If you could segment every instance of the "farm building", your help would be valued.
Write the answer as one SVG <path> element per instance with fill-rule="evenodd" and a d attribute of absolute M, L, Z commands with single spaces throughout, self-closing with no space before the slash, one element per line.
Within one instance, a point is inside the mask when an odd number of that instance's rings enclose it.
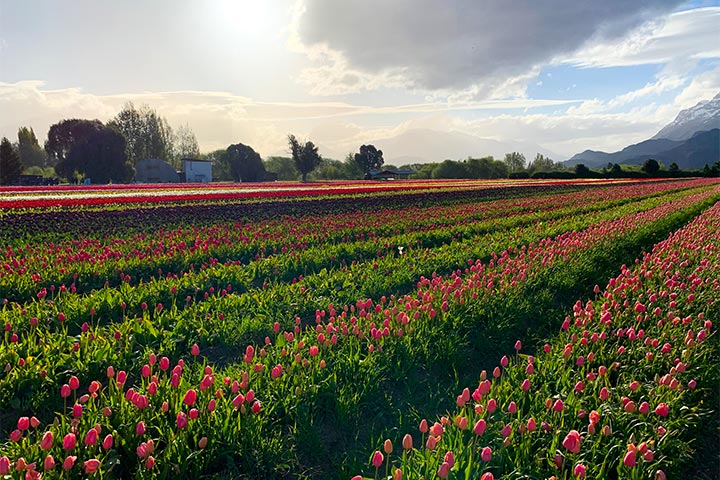
<path fill-rule="evenodd" d="M 158 159 L 146 159 L 138 162 L 135 167 L 136 171 L 135 176 L 135 182 L 140 183 L 180 183 L 180 177 L 173 166 L 168 163 Z"/>
<path fill-rule="evenodd" d="M 184 181 L 188 183 L 207 183 L 212 181 L 212 161 L 186 158 L 182 160 L 183 166 Z"/>
<path fill-rule="evenodd" d="M 401 169 L 395 170 L 388 169 L 384 170 L 371 170 L 366 174 L 365 179 L 370 180 L 393 180 L 408 179 L 411 174 L 416 173 L 411 170 Z"/>

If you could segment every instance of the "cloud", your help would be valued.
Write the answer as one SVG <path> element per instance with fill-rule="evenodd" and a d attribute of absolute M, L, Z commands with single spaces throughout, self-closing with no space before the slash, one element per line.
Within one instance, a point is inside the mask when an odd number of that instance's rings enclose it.
<path fill-rule="evenodd" d="M 555 63 L 565 63 L 585 67 L 609 67 L 651 64 L 683 64 L 690 61 L 720 57 L 720 7 L 707 7 L 673 13 L 665 18 L 652 20 L 631 31 L 626 35 L 612 41 L 600 38 L 593 38 L 587 45 L 571 55 L 556 58 Z"/>
<path fill-rule="evenodd" d="M 335 0 L 298 0 L 292 46 L 321 65 L 304 71 L 299 80 L 317 85 L 315 93 L 344 93 L 374 88 L 388 81 L 414 89 L 464 91 L 465 95 L 487 98 L 524 94 L 525 79 L 541 65 L 563 55 L 568 55 L 584 45 L 589 37 L 607 39 L 622 35 L 651 19 L 668 12 L 681 2 L 674 0 L 660 0 L 649 2 L 629 2 L 622 0 L 579 2 L 575 0 L 555 0 L 540 2 L 529 2 L 522 0 L 493 0 L 486 2 L 471 0 L 356 0 L 339 2 Z"/>
<path fill-rule="evenodd" d="M 0 83 L 0 111 L 4 112 L 0 125 L 0 134 L 14 139 L 19 126 L 32 126 L 41 140 L 51 125 L 66 118 L 95 118 L 106 121 L 115 116 L 126 102 L 131 101 L 137 105 L 146 104 L 168 119 L 171 126 L 187 125 L 191 127 L 204 151 L 225 147 L 231 143 L 249 143 L 264 156 L 285 152 L 287 132 L 295 132 L 301 136 L 317 131 L 315 125 L 345 117 L 398 115 L 410 115 L 469 110 L 515 110 L 569 104 L 571 100 L 516 99 L 480 102 L 451 102 L 432 101 L 423 103 L 378 107 L 337 102 L 262 102 L 225 92 L 185 91 L 131 93 L 104 95 L 87 93 L 78 88 L 50 90 L 40 81 L 24 81 L 13 83 Z"/>

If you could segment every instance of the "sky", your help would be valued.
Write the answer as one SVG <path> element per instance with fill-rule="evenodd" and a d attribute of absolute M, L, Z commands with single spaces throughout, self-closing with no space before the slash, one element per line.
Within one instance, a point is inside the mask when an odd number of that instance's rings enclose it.
<path fill-rule="evenodd" d="M 18 126 L 31 126 L 43 142 L 50 125 L 66 118 L 112 119 L 127 101 L 152 107 L 175 127 L 187 125 L 194 131 L 203 153 L 240 142 L 251 146 L 263 156 L 287 155 L 287 134 L 315 142 L 324 156 L 338 159 L 370 142 L 385 151 L 385 160 L 431 161 L 501 153 L 517 149 L 529 156 L 538 150 L 560 161 L 586 149 L 614 151 L 651 137 L 681 111 L 720 92 L 720 1 L 435 0 L 0 0 L 0 135 L 16 140 Z"/>

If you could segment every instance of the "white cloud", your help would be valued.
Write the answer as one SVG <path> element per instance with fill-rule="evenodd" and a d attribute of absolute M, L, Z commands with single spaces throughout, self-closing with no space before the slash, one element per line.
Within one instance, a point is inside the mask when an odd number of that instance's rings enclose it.
<path fill-rule="evenodd" d="M 720 57 L 720 7 L 708 7 L 672 13 L 665 18 L 654 19 L 646 23 L 613 41 L 606 38 L 592 38 L 584 47 L 569 55 L 556 58 L 555 63 L 566 63 L 586 67 L 606 67 L 683 62 Z"/>
<path fill-rule="evenodd" d="M 488 2 L 469 0 L 361 0 L 339 2 L 335 0 L 298 0 L 290 45 L 320 64 L 305 71 L 299 80 L 315 86 L 313 92 L 319 94 L 347 93 L 376 88 L 389 82 L 420 90 L 460 92 L 463 97 L 498 98 L 524 95 L 527 81 L 537 76 L 538 67 L 556 57 L 573 52 L 584 44 L 589 35 L 607 38 L 622 35 L 651 18 L 670 11 L 680 1 L 627 2 L 623 0 L 607 0 L 600 2 L 579 2 L 572 0 L 554 0 L 546 2 L 528 2 L 520 0 L 495 0 Z"/>

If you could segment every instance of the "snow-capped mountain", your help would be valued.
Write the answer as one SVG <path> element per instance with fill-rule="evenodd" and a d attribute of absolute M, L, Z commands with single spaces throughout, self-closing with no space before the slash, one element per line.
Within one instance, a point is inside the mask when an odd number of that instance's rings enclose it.
<path fill-rule="evenodd" d="M 713 99 L 700 102 L 696 105 L 679 113 L 674 121 L 664 127 L 652 138 L 657 139 L 684 140 L 690 138 L 697 132 L 720 128 L 720 92 Z"/>

